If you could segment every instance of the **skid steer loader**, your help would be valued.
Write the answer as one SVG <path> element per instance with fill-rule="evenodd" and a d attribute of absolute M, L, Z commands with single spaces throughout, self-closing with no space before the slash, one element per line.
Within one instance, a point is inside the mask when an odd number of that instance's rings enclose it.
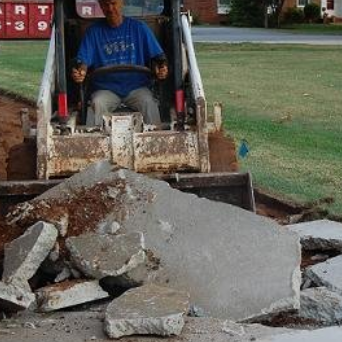
<path fill-rule="evenodd" d="M 108 159 L 120 166 L 165 179 L 174 187 L 210 198 L 238 205 L 254 212 L 255 206 L 250 173 L 236 173 L 236 157 L 233 143 L 226 141 L 221 129 L 221 107 L 218 103 L 214 105 L 212 111 L 208 113 L 206 100 L 192 40 L 188 13 L 182 13 L 180 0 L 149 1 L 143 0 L 125 0 L 124 14 L 146 22 L 155 34 L 167 56 L 169 64 L 169 78 L 163 82 L 154 81 L 153 90 L 160 104 L 161 117 L 166 129 L 160 130 L 143 123 L 142 114 L 123 107 L 114 113 L 109 113 L 103 117 L 103 126 L 99 128 L 86 125 L 88 116 L 92 111 L 86 84 L 80 86 L 72 81 L 71 72 L 82 36 L 89 25 L 103 16 L 97 0 L 54 0 L 54 25 L 38 100 L 37 143 L 37 176 L 40 181 L 66 177 L 81 170 L 91 163 L 103 159 Z M 143 66 L 124 65 L 119 67 L 140 72 L 150 72 Z M 93 73 L 120 72 L 117 67 L 110 68 L 106 67 L 94 71 Z"/>

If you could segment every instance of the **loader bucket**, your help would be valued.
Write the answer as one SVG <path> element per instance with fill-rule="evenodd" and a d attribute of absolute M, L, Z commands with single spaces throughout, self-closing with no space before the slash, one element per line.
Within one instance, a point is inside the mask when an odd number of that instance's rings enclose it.
<path fill-rule="evenodd" d="M 199 173 L 177 174 L 161 175 L 158 177 L 168 182 L 171 187 L 186 192 L 193 193 L 201 197 L 234 205 L 250 211 L 255 212 L 255 204 L 251 176 L 249 173 L 219 172 L 213 173 Z M 8 181 L 0 182 L 0 216 L 5 217 L 10 206 L 22 202 L 30 200 L 62 182 L 64 179 L 56 179 L 53 180 Z"/>
<path fill-rule="evenodd" d="M 226 172 L 214 172 L 216 173 L 196 174 L 176 174 L 163 178 L 174 188 L 186 192 L 193 193 L 201 197 L 216 201 L 222 202 L 234 205 L 253 212 L 256 210 L 251 176 L 249 172 L 244 173 Z"/>

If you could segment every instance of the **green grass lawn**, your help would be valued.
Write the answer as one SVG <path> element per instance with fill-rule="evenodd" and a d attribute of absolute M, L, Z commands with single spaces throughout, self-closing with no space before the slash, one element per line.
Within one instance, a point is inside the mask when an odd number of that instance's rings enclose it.
<path fill-rule="evenodd" d="M 224 106 L 224 124 L 228 133 L 234 136 L 238 144 L 243 138 L 248 141 L 250 152 L 247 158 L 240 160 L 242 168 L 250 170 L 257 185 L 290 199 L 304 203 L 332 197 L 334 201 L 328 208 L 332 214 L 342 215 L 342 117 L 341 113 L 342 103 L 342 47 L 327 47 L 243 44 L 245 45 L 212 45 L 198 44 L 196 48 L 208 102 L 221 101 Z"/>
<path fill-rule="evenodd" d="M 284 25 L 280 28 L 283 30 L 291 30 L 291 33 L 306 34 L 311 34 L 332 35 L 342 35 L 342 25 L 340 24 L 310 24 L 306 23 L 308 24 L 300 24 Z"/>
<path fill-rule="evenodd" d="M 238 146 L 243 138 L 248 141 L 250 151 L 248 157 L 240 160 L 241 168 L 252 171 L 254 184 L 288 199 L 304 203 L 332 197 L 335 201 L 327 207 L 332 214 L 342 215 L 342 62 L 342 47 L 317 46 L 245 44 L 241 45 L 197 44 L 196 49 L 199 63 L 209 104 L 214 101 L 222 101 L 224 108 L 224 125 L 227 132 L 235 138 Z M 2 42 L 0 44 L 0 88 L 8 90 L 35 100 L 37 95 L 47 49 L 47 41 Z"/>
<path fill-rule="evenodd" d="M 0 41 L 0 89 L 18 94 L 31 100 L 36 100 L 43 71 L 48 45 L 48 41 Z"/>

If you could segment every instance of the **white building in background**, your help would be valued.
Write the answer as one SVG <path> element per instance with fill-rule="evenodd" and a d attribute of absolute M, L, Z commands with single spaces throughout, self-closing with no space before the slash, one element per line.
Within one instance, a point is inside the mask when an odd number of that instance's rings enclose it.
<path fill-rule="evenodd" d="M 342 21 L 342 0 L 321 0 L 321 7 L 326 9 L 326 13 L 330 16 L 328 17 L 334 17 L 338 20 L 336 21 Z"/>
<path fill-rule="evenodd" d="M 325 13 L 330 17 L 334 19 L 335 22 L 342 22 L 342 0 L 285 0 L 284 8 L 285 7 L 286 8 L 295 6 L 300 8 L 304 8 L 306 4 L 311 3 L 315 3 L 319 5 L 320 5 L 321 9 L 325 9 Z"/>

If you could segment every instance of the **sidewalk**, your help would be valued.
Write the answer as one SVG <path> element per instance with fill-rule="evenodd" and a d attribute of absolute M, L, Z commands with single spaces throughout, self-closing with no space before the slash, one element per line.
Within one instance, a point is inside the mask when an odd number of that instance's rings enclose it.
<path fill-rule="evenodd" d="M 342 45 L 342 36 L 336 35 L 301 34 L 286 32 L 279 30 L 271 29 L 249 28 L 223 27 L 206 27 L 192 26 L 192 35 L 194 42 L 231 43 L 242 43 L 246 42 L 251 43 L 287 44 L 299 44 L 322 45 Z"/>

